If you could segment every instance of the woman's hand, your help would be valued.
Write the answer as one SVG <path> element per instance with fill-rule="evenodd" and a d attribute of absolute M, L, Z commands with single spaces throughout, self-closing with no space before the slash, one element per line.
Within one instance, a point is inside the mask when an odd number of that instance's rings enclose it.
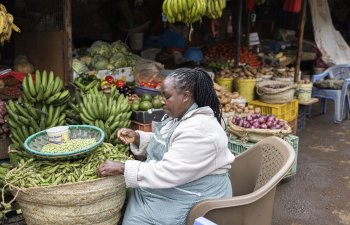
<path fill-rule="evenodd" d="M 139 145 L 139 134 L 133 130 L 127 128 L 123 128 L 118 131 L 117 135 L 120 140 L 126 144 L 132 143 L 136 143 L 134 144 Z"/>
<path fill-rule="evenodd" d="M 104 163 L 97 168 L 97 174 L 99 177 L 112 176 L 119 175 L 124 173 L 124 163 L 117 162 L 110 160 L 106 160 Z"/>

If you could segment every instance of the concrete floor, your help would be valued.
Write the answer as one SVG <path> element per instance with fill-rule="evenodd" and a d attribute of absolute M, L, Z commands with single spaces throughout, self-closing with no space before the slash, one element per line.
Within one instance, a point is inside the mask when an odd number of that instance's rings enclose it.
<path fill-rule="evenodd" d="M 319 108 L 317 103 L 313 108 L 312 117 L 307 119 L 306 124 L 306 128 L 297 134 L 299 137 L 299 150 L 297 168 L 297 174 L 283 181 L 277 188 L 272 225 L 341 225 L 346 224 L 350 225 L 350 122 L 350 118 L 339 124 L 333 123 L 333 109 L 332 105 L 327 105 L 328 111 L 325 115 L 319 115 Z"/>

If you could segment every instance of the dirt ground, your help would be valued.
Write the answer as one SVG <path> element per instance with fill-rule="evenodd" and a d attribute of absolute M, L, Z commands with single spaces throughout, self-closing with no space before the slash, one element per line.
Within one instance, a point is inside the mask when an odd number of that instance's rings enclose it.
<path fill-rule="evenodd" d="M 327 113 L 323 115 L 319 115 L 319 107 L 316 103 L 312 108 L 312 117 L 307 119 L 305 129 L 298 133 L 299 138 L 299 149 L 296 175 L 286 179 L 277 188 L 272 225 L 341 225 L 345 224 L 350 225 L 350 118 L 339 124 L 333 123 L 333 108 L 331 104 L 327 106 Z"/>

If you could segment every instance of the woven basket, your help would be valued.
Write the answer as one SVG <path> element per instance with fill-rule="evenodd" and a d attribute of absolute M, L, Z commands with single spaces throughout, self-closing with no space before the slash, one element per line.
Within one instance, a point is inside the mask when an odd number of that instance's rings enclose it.
<path fill-rule="evenodd" d="M 46 225 L 50 224 L 61 225 L 73 224 L 96 225 L 112 225 L 117 224 L 121 216 L 121 210 L 124 204 L 126 196 L 126 188 L 123 176 L 102 178 L 91 181 L 80 182 L 71 184 L 66 184 L 48 187 L 39 187 L 23 189 L 18 189 L 10 184 L 10 191 L 15 197 L 22 211 L 24 217 L 28 225 Z"/>
<path fill-rule="evenodd" d="M 235 135 L 239 137 L 243 143 L 250 142 L 257 142 L 267 137 L 272 136 L 276 136 L 282 138 L 292 133 L 291 127 L 285 122 L 285 125 L 286 129 L 258 129 L 244 128 L 236 125 L 232 123 L 232 117 L 230 117 L 229 119 L 228 117 L 228 121 L 229 127 L 228 125 L 229 131 L 230 133 Z"/>
<path fill-rule="evenodd" d="M 296 87 L 295 83 L 284 82 L 271 80 L 268 80 L 257 83 L 256 87 L 256 91 L 259 96 L 260 100 L 266 103 L 279 104 L 288 103 L 292 101 L 293 100 Z M 277 88 L 272 88 L 272 87 L 276 87 Z"/>
<path fill-rule="evenodd" d="M 68 152 L 57 153 L 41 152 L 41 150 L 45 145 L 49 143 L 49 138 L 46 130 L 41 131 L 30 136 L 25 140 L 24 146 L 27 151 L 31 154 L 35 156 L 40 158 L 51 159 L 67 159 L 83 157 L 84 156 L 101 145 L 104 139 L 104 132 L 99 128 L 94 126 L 86 125 L 69 125 L 69 133 L 70 139 L 79 139 L 77 138 L 83 139 L 94 138 L 96 139 L 96 143 L 88 147 Z"/>

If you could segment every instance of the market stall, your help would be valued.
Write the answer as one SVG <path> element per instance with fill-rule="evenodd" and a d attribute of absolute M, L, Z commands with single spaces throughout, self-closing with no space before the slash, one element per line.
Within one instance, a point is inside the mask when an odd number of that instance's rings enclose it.
<path fill-rule="evenodd" d="M 160 86 L 165 77 L 175 69 L 183 67 L 203 67 L 212 78 L 222 113 L 222 126 L 228 137 L 228 148 L 235 155 L 241 154 L 257 142 L 268 136 L 278 136 L 291 144 L 297 156 L 299 149 L 299 139 L 297 134 L 305 128 L 309 107 L 318 100 L 311 98 L 313 84 L 309 79 L 301 79 L 300 66 L 302 41 L 296 42 L 287 38 L 265 38 L 254 24 L 259 24 L 254 16 L 254 7 L 240 2 L 195 0 L 188 6 L 186 2 L 166 0 L 154 10 L 163 18 L 151 22 L 147 21 L 139 27 L 118 27 L 127 38 L 97 38 L 85 46 L 73 47 L 74 38 L 71 17 L 71 1 L 61 1 L 56 14 L 69 16 L 65 19 L 59 18 L 48 24 L 51 18 L 41 19 L 42 32 L 28 32 L 16 37 L 16 59 L 11 70 L 3 71 L 6 76 L 0 75 L 0 97 L 5 94 L 0 103 L 0 133 L 3 146 L 0 150 L 0 158 L 8 161 L 0 164 L 0 179 L 5 187 L 3 191 L 2 213 L 12 212 L 14 207 L 20 208 L 27 224 L 117 224 L 122 216 L 126 195 L 126 187 L 123 178 L 98 178 L 96 168 L 107 159 L 122 161 L 132 158 L 129 147 L 118 140 L 117 133 L 123 128 L 151 132 L 156 124 L 161 121 L 164 115 Z M 66 130 L 50 137 L 50 129 L 63 126 Z M 295 175 L 297 171 L 297 161 L 285 178 Z M 138 3 L 131 7 L 121 3 L 116 5 L 117 9 L 136 8 Z M 59 147 L 47 147 L 56 141 L 53 136 L 58 137 Z M 311 61 L 316 59 L 316 50 L 312 49 Z M 51 49 L 45 58 L 41 52 Z M 233 37 L 233 23 L 238 34 Z M 242 8 L 247 9 L 249 13 L 236 16 L 243 13 Z M 17 27 L 12 23 L 13 30 L 18 31 Z M 7 36 L 2 39 L 9 39 L 8 32 L 4 32 Z M 23 50 L 26 56 L 18 55 Z M 78 139 L 78 143 L 70 142 Z M 244 24 L 248 29 L 242 29 Z M 50 27 L 54 30 L 43 29 Z M 233 13 L 234 6 L 237 11 Z"/>

